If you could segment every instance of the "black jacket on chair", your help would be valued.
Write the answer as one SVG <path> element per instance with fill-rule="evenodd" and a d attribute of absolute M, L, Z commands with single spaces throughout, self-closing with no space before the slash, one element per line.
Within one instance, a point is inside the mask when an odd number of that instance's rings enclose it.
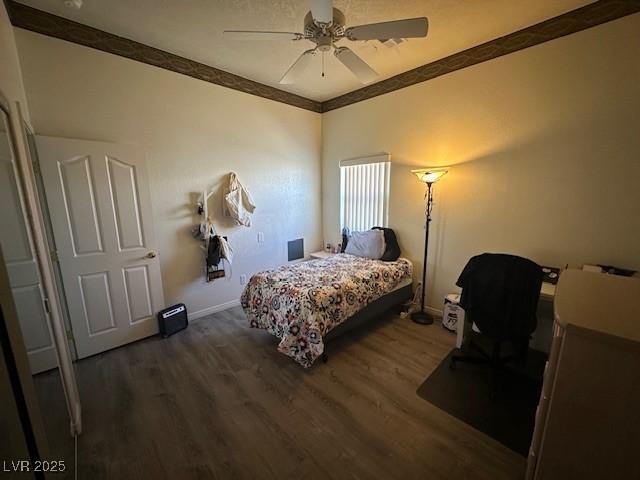
<path fill-rule="evenodd" d="M 484 253 L 469 259 L 456 284 L 463 289 L 460 304 L 465 311 L 468 320 L 474 322 L 483 334 L 495 339 L 520 342 L 529 337 L 536 328 L 537 320 L 536 312 L 539 299 L 543 274 L 541 267 L 531 260 L 512 255 Z"/>

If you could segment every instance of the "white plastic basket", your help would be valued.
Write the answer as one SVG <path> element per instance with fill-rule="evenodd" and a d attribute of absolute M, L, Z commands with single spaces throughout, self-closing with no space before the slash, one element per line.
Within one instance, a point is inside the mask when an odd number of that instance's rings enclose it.
<path fill-rule="evenodd" d="M 449 294 L 445 296 L 444 303 L 442 326 L 446 329 L 452 332 L 456 332 L 458 324 L 463 325 L 465 314 L 464 309 L 459 305 L 460 299 L 460 294 Z"/>

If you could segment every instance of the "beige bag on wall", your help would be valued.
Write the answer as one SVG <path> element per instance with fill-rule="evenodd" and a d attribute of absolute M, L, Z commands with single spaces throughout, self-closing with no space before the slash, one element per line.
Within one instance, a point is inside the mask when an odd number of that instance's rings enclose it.
<path fill-rule="evenodd" d="M 253 198 L 246 188 L 242 185 L 235 173 L 231 172 L 229 175 L 228 181 L 224 188 L 223 197 L 223 211 L 225 215 L 233 218 L 238 225 L 243 225 L 249 227 L 251 223 L 250 216 L 254 211 L 256 207 Z"/>

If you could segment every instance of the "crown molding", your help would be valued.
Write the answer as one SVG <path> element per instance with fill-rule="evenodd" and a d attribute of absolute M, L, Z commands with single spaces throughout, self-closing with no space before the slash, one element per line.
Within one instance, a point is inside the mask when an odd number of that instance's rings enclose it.
<path fill-rule="evenodd" d="M 326 112 L 359 102 L 429 80 L 474 65 L 590 28 L 640 11 L 640 0 L 601 0 L 515 32 L 424 65 L 403 73 L 326 101 L 322 103 L 322 112 Z"/>
<path fill-rule="evenodd" d="M 319 102 L 297 95 L 155 48 L 24 5 L 13 0 L 5 0 L 12 25 L 28 30 L 100 50 L 253 95 L 319 113 L 327 112 L 417 84 L 449 73 L 590 28 L 640 11 L 640 0 L 601 0 L 515 32 L 421 66 L 411 70 L 323 102 Z"/>
<path fill-rule="evenodd" d="M 21 28 L 141 62 L 239 91 L 315 112 L 321 113 L 321 102 L 316 101 L 275 88 L 189 59 L 125 38 L 30 7 L 12 0 L 7 0 L 6 5 L 12 25 Z"/>

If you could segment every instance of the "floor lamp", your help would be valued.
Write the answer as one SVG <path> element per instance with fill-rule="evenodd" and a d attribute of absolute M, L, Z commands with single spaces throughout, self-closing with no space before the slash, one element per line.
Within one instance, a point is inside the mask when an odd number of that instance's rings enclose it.
<path fill-rule="evenodd" d="M 419 180 L 427 185 L 427 191 L 425 195 L 426 202 L 425 223 L 425 232 L 424 253 L 422 279 L 422 289 L 420 310 L 411 314 L 411 319 L 415 322 L 420 324 L 429 325 L 433 323 L 433 317 L 425 311 L 426 283 L 427 260 L 429 232 L 429 225 L 431 221 L 431 215 L 433 204 L 433 184 L 447 173 L 447 169 L 430 169 L 412 170 Z"/>

